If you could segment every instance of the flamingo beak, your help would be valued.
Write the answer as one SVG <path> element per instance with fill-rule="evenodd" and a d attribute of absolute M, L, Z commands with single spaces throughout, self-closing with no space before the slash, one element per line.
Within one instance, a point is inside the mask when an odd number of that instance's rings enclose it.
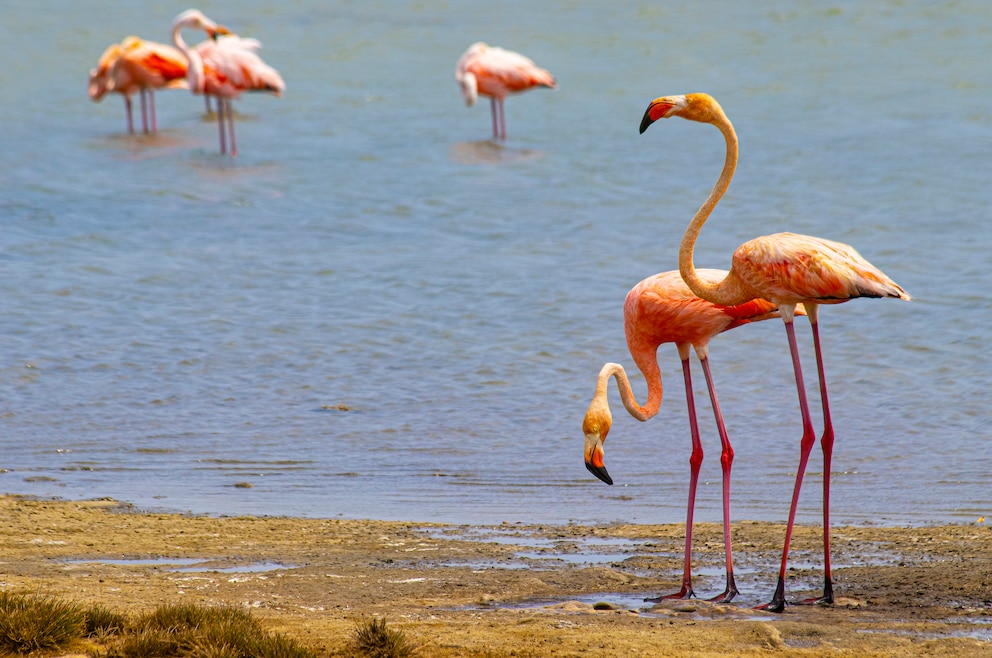
<path fill-rule="evenodd" d="M 676 106 L 667 96 L 653 100 L 649 105 L 643 116 L 640 126 L 639 134 L 643 134 L 649 126 L 659 119 L 668 117 L 668 113 Z"/>
<path fill-rule="evenodd" d="M 211 39 L 215 41 L 217 40 L 218 36 L 224 35 L 228 35 L 233 34 L 226 27 L 222 26 L 218 26 L 212 30 L 208 31 L 208 34 Z"/>
<path fill-rule="evenodd" d="M 604 454 L 602 441 L 598 440 L 591 448 L 586 451 L 585 460 L 585 465 L 588 471 L 608 485 L 613 485 L 613 481 L 605 468 L 604 459 Z"/>

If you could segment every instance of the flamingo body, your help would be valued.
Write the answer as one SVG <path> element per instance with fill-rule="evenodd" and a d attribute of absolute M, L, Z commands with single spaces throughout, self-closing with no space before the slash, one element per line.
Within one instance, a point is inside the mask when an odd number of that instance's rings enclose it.
<path fill-rule="evenodd" d="M 98 102 L 108 90 L 123 94 L 127 115 L 129 133 L 133 132 L 132 107 L 131 99 L 136 93 L 141 95 L 143 127 L 145 133 L 157 130 L 154 105 L 154 90 L 168 88 L 186 88 L 187 63 L 181 52 L 171 46 L 130 36 L 120 43 L 109 46 L 101 56 L 96 67 L 90 71 L 88 92 L 91 99 Z M 149 99 L 149 105 L 146 109 L 146 93 Z M 150 125 L 148 113 L 150 108 Z"/>
<path fill-rule="evenodd" d="M 505 139 L 506 131 L 503 104 L 507 95 L 526 91 L 535 87 L 558 88 L 551 72 L 537 66 L 534 62 L 522 54 L 497 47 L 492 47 L 483 42 L 477 42 L 469 47 L 456 63 L 455 78 L 461 88 L 467 106 L 474 105 L 479 95 L 490 97 L 492 113 L 494 138 Z"/>
<path fill-rule="evenodd" d="M 616 379 L 624 406 L 633 417 L 644 422 L 658 414 L 662 400 L 663 388 L 657 357 L 658 346 L 665 343 L 676 343 L 682 366 L 693 447 L 690 459 L 690 480 L 686 527 L 686 541 L 682 587 L 680 592 L 648 600 L 683 599 L 694 596 L 691 580 L 692 527 L 696 487 L 703 454 L 696 417 L 689 365 L 690 346 L 695 350 L 703 368 L 722 446 L 724 532 L 727 582 L 725 591 L 712 600 L 729 601 L 737 594 L 733 573 L 730 528 L 730 477 L 733 452 L 725 427 L 709 368 L 708 343 L 713 336 L 744 324 L 777 316 L 776 305 L 761 299 L 754 299 L 740 305 L 728 306 L 713 304 L 694 295 L 682 279 L 678 271 L 669 271 L 646 278 L 633 287 L 625 297 L 624 312 L 625 335 L 630 354 L 648 384 L 648 398 L 643 406 L 635 400 L 626 372 L 621 365 L 613 363 L 604 364 L 597 380 L 596 392 L 583 421 L 585 440 L 585 461 L 588 470 L 609 485 L 613 482 L 605 468 L 603 446 L 613 421 L 607 398 L 607 387 L 610 376 Z M 700 270 L 700 276 L 709 281 L 720 281 L 728 273 L 718 270 Z"/>
<path fill-rule="evenodd" d="M 739 304 L 757 298 L 768 300 L 777 307 L 785 323 L 796 383 L 804 433 L 800 441 L 800 459 L 794 486 L 777 586 L 771 602 L 759 607 L 780 613 L 785 607 L 785 583 L 789 549 L 801 486 L 811 450 L 815 442 L 793 322 L 796 305 L 802 304 L 808 315 L 812 330 L 824 425 L 820 441 L 824 460 L 823 500 L 824 588 L 822 596 L 805 600 L 799 603 L 833 603 L 830 555 L 829 490 L 834 433 L 831 420 L 818 323 L 818 305 L 841 303 L 859 297 L 911 299 L 909 294 L 849 245 L 811 236 L 782 233 L 755 238 L 741 245 L 733 254 L 731 270 L 717 283 L 700 275 L 693 262 L 693 250 L 701 228 L 728 188 L 737 166 L 738 140 L 732 124 L 717 101 L 706 93 L 659 97 L 649 104 L 641 123 L 642 133 L 657 120 L 677 116 L 693 121 L 712 124 L 720 130 L 726 142 L 726 153 L 723 169 L 710 194 L 687 227 L 679 251 L 680 274 L 693 293 L 715 304 Z"/>
<path fill-rule="evenodd" d="M 233 111 L 231 101 L 240 97 L 242 93 L 252 91 L 266 91 L 280 97 L 285 89 L 285 83 L 277 70 L 266 64 L 256 52 L 262 46 L 257 39 L 245 39 L 231 34 L 227 28 L 218 25 L 197 10 L 186 10 L 173 20 L 172 41 L 187 59 L 187 81 L 194 94 L 203 94 L 216 97 L 221 153 L 227 152 L 226 137 L 230 138 L 230 155 L 238 154 L 235 139 Z M 185 28 L 203 29 L 211 40 L 190 48 L 182 38 L 181 31 Z M 225 121 L 228 129 L 225 135 Z"/>

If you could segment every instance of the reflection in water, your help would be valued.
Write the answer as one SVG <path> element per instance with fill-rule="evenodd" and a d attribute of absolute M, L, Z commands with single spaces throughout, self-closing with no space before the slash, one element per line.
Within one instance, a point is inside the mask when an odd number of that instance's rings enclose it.
<path fill-rule="evenodd" d="M 543 151 L 523 148 L 514 148 L 493 140 L 481 140 L 468 142 L 458 142 L 452 145 L 451 150 L 452 160 L 458 163 L 469 165 L 509 163 L 527 161 L 537 159 L 543 156 Z"/>

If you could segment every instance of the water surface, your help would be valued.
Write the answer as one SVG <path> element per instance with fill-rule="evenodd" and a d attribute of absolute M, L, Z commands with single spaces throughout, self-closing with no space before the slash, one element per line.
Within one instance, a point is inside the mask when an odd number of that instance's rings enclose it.
<path fill-rule="evenodd" d="M 727 268 L 732 248 L 753 236 L 787 230 L 849 242 L 913 294 L 914 302 L 863 300 L 824 309 L 821 317 L 835 426 L 834 520 L 843 523 L 970 522 L 992 511 L 989 385 L 990 190 L 992 6 L 982 2 L 772 2 L 757 9 L 736 3 L 467 2 L 211 3 L 200 8 L 243 35 L 262 39 L 264 57 L 284 74 L 285 97 L 252 96 L 237 102 L 239 158 L 221 157 L 201 100 L 181 91 L 158 94 L 159 135 L 127 136 L 120 99 L 88 100 L 85 75 L 106 45 L 131 33 L 167 42 L 171 18 L 186 6 L 46 3 L 7 9 L 0 25 L 0 121 L 5 128 L 0 169 L 0 491 L 70 498 L 114 497 L 143 507 L 203 513 L 362 517 L 458 523 L 683 521 L 690 445 L 681 375 L 674 346 L 659 350 L 667 394 L 659 417 L 642 425 L 626 415 L 612 392 L 616 421 L 606 448 L 614 488 L 596 481 L 583 467 L 580 423 L 603 361 L 632 364 L 623 339 L 622 302 L 627 290 L 643 277 L 676 267 L 677 240 L 719 173 L 724 143 L 714 128 L 678 120 L 660 122 L 642 136 L 636 131 L 646 104 L 658 95 L 707 90 L 720 100 L 741 135 L 740 170 L 696 247 L 697 265 Z M 799 417 L 784 329 L 773 320 L 714 339 L 710 356 L 734 448 L 734 517 L 784 521 L 798 456 Z M 508 141 L 491 143 L 487 105 L 466 109 L 453 78 L 453 65 L 466 46 L 479 39 L 524 52 L 557 75 L 560 89 L 536 91 L 507 101 Z M 698 407 L 706 447 L 697 520 L 719 520 L 719 447 L 698 364 L 693 363 Z M 801 502 L 800 521 L 817 522 L 822 464 L 815 452 Z M 820 425 L 809 331 L 799 324 L 816 424 Z"/>

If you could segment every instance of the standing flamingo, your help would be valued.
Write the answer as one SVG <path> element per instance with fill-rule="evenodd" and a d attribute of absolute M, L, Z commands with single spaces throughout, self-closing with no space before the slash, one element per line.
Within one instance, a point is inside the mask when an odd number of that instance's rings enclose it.
<path fill-rule="evenodd" d="M 642 407 L 634 398 L 628 378 L 622 366 L 615 363 L 606 363 L 599 373 L 595 395 L 582 422 L 585 439 L 585 461 L 587 469 L 607 484 L 613 483 L 604 466 L 603 444 L 613 422 L 607 398 L 608 379 L 615 376 L 624 406 L 633 417 L 645 422 L 658 413 L 662 401 L 663 389 L 657 358 L 658 347 L 664 343 L 675 343 L 682 363 L 692 444 L 682 587 L 679 592 L 647 600 L 686 599 L 694 596 L 691 580 L 691 555 L 694 503 L 699 471 L 703 457 L 694 404 L 689 365 L 690 345 L 694 348 L 703 368 L 722 446 L 724 540 L 726 557 L 726 587 L 722 593 L 710 600 L 728 602 L 737 595 L 733 572 L 730 527 L 730 476 L 734 453 L 726 431 L 712 379 L 708 359 L 708 342 L 715 335 L 738 326 L 778 315 L 774 304 L 757 298 L 739 305 L 717 305 L 694 296 L 675 270 L 644 279 L 630 290 L 624 303 L 624 322 L 628 350 L 648 383 L 648 400 Z M 700 270 L 700 275 L 711 282 L 720 281 L 727 273 L 720 270 Z"/>
<path fill-rule="evenodd" d="M 186 60 L 180 52 L 171 46 L 128 36 L 122 43 L 109 46 L 101 56 L 96 67 L 90 71 L 88 92 L 92 101 L 99 101 L 106 92 L 113 91 L 121 94 L 124 99 L 127 117 L 128 134 L 134 134 L 131 97 L 136 93 L 140 93 L 143 132 L 147 133 L 157 131 L 154 90 L 166 88 L 185 88 L 187 71 Z"/>
<path fill-rule="evenodd" d="M 822 596 L 799 602 L 805 604 L 834 602 L 830 563 L 829 499 L 831 462 L 834 435 L 830 415 L 818 327 L 818 308 L 820 304 L 842 303 L 857 297 L 890 297 L 910 300 L 910 295 L 848 245 L 810 236 L 782 233 L 755 238 L 739 246 L 733 253 L 731 271 L 719 282 L 704 279 L 693 265 L 693 249 L 701 228 L 729 186 L 737 165 L 738 143 L 733 126 L 716 100 L 706 94 L 690 94 L 657 98 L 649 104 L 640 127 L 641 134 L 656 120 L 674 116 L 715 125 L 726 140 L 726 155 L 723 169 L 709 196 L 690 222 L 680 246 L 679 261 L 681 275 L 693 293 L 715 304 L 736 305 L 759 297 L 776 305 L 785 323 L 797 387 L 803 426 L 800 454 L 777 585 L 772 600 L 760 608 L 781 612 L 785 606 L 785 575 L 791 537 L 801 485 L 809 456 L 815 441 L 794 330 L 793 315 L 798 303 L 805 307 L 812 329 L 824 423 L 821 445 L 824 461 L 823 497 L 824 589 Z"/>
<path fill-rule="evenodd" d="M 506 139 L 504 100 L 508 94 L 522 92 L 538 86 L 557 89 L 556 81 L 550 72 L 538 66 L 524 55 L 497 47 L 491 47 L 482 41 L 469 46 L 456 65 L 455 78 L 460 86 L 467 105 L 472 107 L 480 94 L 490 97 L 494 139 Z"/>
<path fill-rule="evenodd" d="M 257 40 L 236 38 L 218 39 L 218 35 L 230 35 L 229 31 L 206 17 L 200 11 L 191 9 L 181 13 L 173 20 L 172 41 L 184 55 L 188 64 L 187 80 L 193 93 L 216 96 L 221 153 L 227 153 L 225 138 L 225 116 L 230 143 L 230 153 L 232 157 L 237 155 L 232 100 L 238 98 L 246 91 L 268 91 L 279 97 L 285 89 L 285 84 L 278 72 L 262 60 L 255 51 L 261 46 Z M 181 31 L 185 28 L 203 29 L 210 38 L 217 41 L 216 46 L 191 48 L 182 40 Z"/>

